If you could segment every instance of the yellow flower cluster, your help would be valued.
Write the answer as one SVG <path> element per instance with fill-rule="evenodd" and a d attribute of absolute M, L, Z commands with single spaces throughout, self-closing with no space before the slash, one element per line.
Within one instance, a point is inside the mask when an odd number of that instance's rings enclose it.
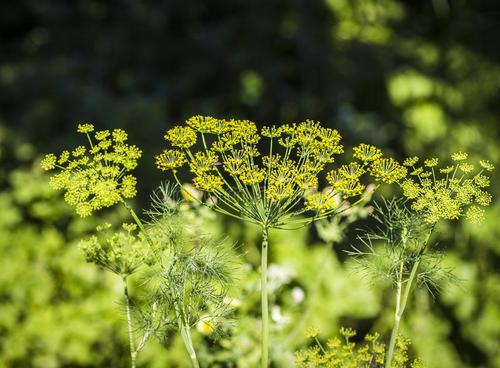
<path fill-rule="evenodd" d="M 318 192 L 307 195 L 305 199 L 305 204 L 306 208 L 320 212 L 325 212 L 337 209 L 339 206 L 340 201 L 338 201 L 336 197 L 324 192 Z"/>
<path fill-rule="evenodd" d="M 66 202 L 75 207 L 77 214 L 82 217 L 90 216 L 93 211 L 116 204 L 124 198 L 133 198 L 136 194 L 136 177 L 126 173 L 136 168 L 138 159 L 142 156 L 141 150 L 135 146 L 126 143 L 128 137 L 126 132 L 120 129 L 116 129 L 112 131 L 104 130 L 95 132 L 92 124 L 79 124 L 77 131 L 87 136 L 90 147 L 80 146 L 70 152 L 65 150 L 58 157 L 54 154 L 47 154 L 42 160 L 40 164 L 44 170 L 59 170 L 50 179 L 50 184 L 53 188 L 66 191 L 64 197 Z M 89 135 L 94 132 L 94 141 Z"/>
<path fill-rule="evenodd" d="M 374 146 L 365 144 L 361 144 L 353 149 L 354 153 L 353 156 L 361 162 L 353 162 L 346 164 L 335 170 L 331 170 L 327 175 L 327 181 L 333 188 L 345 198 L 357 196 L 364 192 L 366 187 L 361 181 L 362 176 L 368 173 L 377 181 L 385 183 L 392 183 L 397 182 L 406 176 L 407 169 L 392 158 L 383 158 L 381 150 Z"/>
<path fill-rule="evenodd" d="M 296 365 L 303 368 L 316 367 L 337 367 L 348 368 L 371 367 L 382 367 L 384 363 L 386 348 L 385 344 L 380 341 L 380 335 L 377 333 L 366 335 L 363 341 L 359 342 L 354 342 L 350 339 L 357 335 L 355 330 L 348 328 L 340 328 L 340 337 L 328 338 L 325 345 L 317 338 L 320 332 L 318 328 L 309 328 L 306 332 L 306 337 L 313 339 L 311 347 L 295 352 Z M 423 368 L 424 366 L 421 360 L 418 359 L 410 361 L 408 352 L 410 341 L 405 338 L 399 337 L 397 341 L 394 359 L 393 363 L 390 367 L 397 368 Z"/>
<path fill-rule="evenodd" d="M 229 209 L 234 216 L 246 218 L 258 223 L 277 224 L 292 212 L 296 214 L 309 210 L 323 213 L 334 212 L 341 204 L 337 197 L 346 198 L 361 195 L 366 188 L 361 179 L 363 175 L 370 175 L 380 182 L 392 183 L 404 177 L 406 169 L 391 158 L 383 158 L 380 149 L 363 143 L 354 149 L 354 161 L 327 172 L 327 178 L 331 186 L 328 191 L 318 192 L 318 175 L 334 162 L 336 156 L 344 152 L 338 130 L 322 127 L 319 122 L 307 120 L 302 123 L 263 127 L 260 132 L 255 123 L 247 120 L 222 119 L 206 116 L 193 116 L 186 121 L 186 125 L 172 128 L 165 133 L 165 139 L 176 149 L 167 149 L 156 157 L 156 165 L 161 170 L 171 170 L 177 179 L 177 170 L 187 162 L 190 172 L 194 175 L 193 184 L 198 190 L 209 192 L 217 198 L 219 204 L 226 205 L 225 212 Z M 266 137 L 268 152 L 261 154 L 258 144 L 262 138 Z M 200 151 L 192 151 L 192 146 L 198 143 L 201 147 Z M 304 206 L 297 206 L 303 200 Z"/>
<path fill-rule="evenodd" d="M 183 148 L 188 148 L 192 146 L 196 143 L 196 134 L 194 130 L 189 127 L 182 127 L 178 126 L 171 129 L 165 134 L 164 138 L 169 141 L 173 146 Z"/>
<path fill-rule="evenodd" d="M 182 167 L 185 162 L 185 159 L 183 153 L 179 151 L 169 149 L 171 150 L 165 150 L 160 154 L 155 157 L 156 164 L 157 168 L 163 171 L 172 170 Z"/>
<path fill-rule="evenodd" d="M 438 158 L 425 160 L 423 165 L 417 167 L 418 157 L 413 157 L 405 160 L 404 165 L 412 168 L 410 176 L 400 183 L 404 195 L 411 201 L 411 205 L 414 210 L 423 214 L 426 223 L 435 223 L 441 219 L 457 219 L 462 216 L 472 223 L 480 222 L 483 218 L 484 208 L 490 204 L 492 199 L 491 194 L 485 190 L 490 184 L 489 177 L 483 174 L 484 171 L 492 171 L 495 167 L 488 161 L 479 161 L 482 170 L 472 175 L 476 169 L 473 164 L 466 162 L 468 155 L 462 151 L 451 155 L 454 165 L 448 166 L 438 169 Z"/>
<path fill-rule="evenodd" d="M 381 158 L 383 159 L 378 159 L 372 162 L 370 166 L 370 173 L 378 180 L 389 184 L 397 182 L 406 176 L 407 170 L 405 167 L 400 165 L 397 161 L 392 158 Z"/>

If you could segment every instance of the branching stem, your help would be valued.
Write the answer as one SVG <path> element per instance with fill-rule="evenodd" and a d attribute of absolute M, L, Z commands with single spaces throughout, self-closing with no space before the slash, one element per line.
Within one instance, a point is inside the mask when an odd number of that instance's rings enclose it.
<path fill-rule="evenodd" d="M 182 338 L 187 351 L 191 361 L 193 368 L 200 368 L 197 358 L 195 350 L 193 346 L 192 340 L 189 327 L 182 323 L 181 323 L 180 327 L 181 333 Z"/>

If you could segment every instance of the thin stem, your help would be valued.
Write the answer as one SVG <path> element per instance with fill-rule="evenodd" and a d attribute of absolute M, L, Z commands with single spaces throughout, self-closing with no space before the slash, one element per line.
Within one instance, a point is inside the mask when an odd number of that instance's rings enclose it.
<path fill-rule="evenodd" d="M 187 351 L 191 361 L 193 368 L 198 368 L 200 367 L 197 359 L 196 353 L 194 349 L 191 336 L 189 327 L 185 325 L 185 323 L 179 321 L 179 325 L 182 338 Z"/>
<path fill-rule="evenodd" d="M 262 316 L 261 351 L 261 368 L 268 368 L 268 350 L 269 328 L 268 296 L 267 283 L 267 267 L 268 245 L 268 229 L 265 225 L 262 229 L 261 271 L 261 312 Z"/>
<path fill-rule="evenodd" d="M 316 335 L 314 338 L 316 342 L 323 354 L 327 354 L 327 353 L 323 346 L 317 337 Z"/>
<path fill-rule="evenodd" d="M 401 320 L 407 304 L 411 290 L 412 290 L 414 282 L 417 276 L 417 272 L 421 261 L 421 258 L 427 249 L 431 235 L 434 229 L 433 225 L 427 237 L 427 238 L 419 252 L 417 258 L 412 267 L 409 277 L 405 282 L 403 295 L 402 290 L 403 283 L 402 279 L 403 269 L 403 261 L 401 265 L 397 287 L 396 307 L 394 324 L 389 345 L 388 352 L 386 359 L 385 368 L 391 368 L 395 346 Z"/>
<path fill-rule="evenodd" d="M 144 235 L 148 243 L 153 247 L 153 243 L 142 222 L 137 215 L 133 209 L 127 204 L 125 200 L 122 199 L 122 203 L 131 215 L 134 220 L 139 227 L 139 228 Z"/>
<path fill-rule="evenodd" d="M 136 362 L 137 352 L 134 346 L 134 339 L 132 327 L 132 320 L 130 308 L 130 300 L 128 290 L 127 281 L 127 277 L 125 276 L 121 279 L 123 280 L 125 300 L 126 300 L 126 309 L 127 321 L 129 341 L 130 348 L 131 364 L 131 368 L 136 368 Z"/>
<path fill-rule="evenodd" d="M 403 310 L 405 310 L 401 308 L 401 298 L 402 282 L 398 280 L 397 284 L 396 305 L 396 309 L 394 319 L 394 323 L 391 335 L 386 361 L 385 368 L 390 368 L 392 363 L 394 353 L 395 345 L 398 333 Z"/>
<path fill-rule="evenodd" d="M 182 339 L 192 364 L 193 368 L 199 368 L 199 364 L 197 358 L 193 345 L 189 327 L 186 318 L 185 312 L 183 308 L 179 304 L 183 305 L 177 301 L 174 304 L 177 317 L 177 320 Z"/>

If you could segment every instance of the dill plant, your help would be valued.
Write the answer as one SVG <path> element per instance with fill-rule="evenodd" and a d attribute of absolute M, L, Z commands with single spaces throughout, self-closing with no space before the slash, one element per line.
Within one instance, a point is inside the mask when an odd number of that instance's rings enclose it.
<path fill-rule="evenodd" d="M 173 331 L 179 332 L 192 363 L 193 367 L 200 367 L 191 336 L 191 329 L 201 323 L 208 332 L 211 338 L 219 338 L 223 333 L 223 326 L 230 319 L 231 311 L 228 293 L 233 284 L 233 277 L 237 262 L 234 254 L 224 243 L 205 236 L 197 235 L 197 231 L 188 227 L 184 218 L 176 213 L 181 204 L 177 189 L 174 193 L 169 186 L 162 186 L 153 196 L 152 209 L 148 211 L 150 218 L 147 228 L 154 244 L 153 249 L 154 263 L 144 271 L 142 285 L 143 290 L 142 297 L 145 302 L 141 308 L 141 319 L 147 326 L 156 325 L 156 335 L 167 336 Z"/>
<path fill-rule="evenodd" d="M 97 226 L 96 233 L 79 244 L 87 260 L 110 271 L 122 279 L 131 362 L 131 367 L 135 368 L 138 355 L 150 338 L 156 336 L 162 340 L 173 332 L 179 332 L 193 367 L 200 367 L 191 337 L 191 328 L 201 321 L 207 325 L 216 337 L 222 323 L 229 314 L 227 292 L 233 283 L 232 270 L 235 257 L 222 242 L 196 235 L 196 231 L 189 230 L 179 211 L 182 202 L 175 187 L 165 184 L 153 193 L 151 208 L 146 211 L 150 219 L 146 222 L 142 222 L 126 200 L 136 195 L 136 178 L 128 173 L 135 168 L 142 153 L 137 147 L 126 143 L 127 133 L 120 129 L 94 132 L 93 124 L 79 124 L 78 132 L 86 135 L 90 147 L 80 146 L 72 151 L 64 151 L 58 156 L 51 154 L 46 155 L 41 162 L 42 169 L 58 171 L 49 179 L 53 188 L 65 191 L 64 200 L 74 207 L 80 217 L 90 216 L 94 211 L 121 203 L 129 212 L 136 223 L 126 223 L 117 231 L 108 223 Z M 142 279 L 136 298 L 130 297 L 129 278 L 136 273 Z"/>
<path fill-rule="evenodd" d="M 335 157 L 345 152 L 338 130 L 323 127 L 317 122 L 308 120 L 299 124 L 286 124 L 278 126 L 263 127 L 259 133 L 255 123 L 247 120 L 228 120 L 199 115 L 189 118 L 184 126 L 175 126 L 166 132 L 165 139 L 172 146 L 156 156 L 156 165 L 160 170 L 171 171 L 179 184 L 178 171 L 187 163 L 193 176 L 192 183 L 197 189 L 206 193 L 205 203 L 220 213 L 256 224 L 261 227 L 261 312 L 262 316 L 261 353 L 261 367 L 268 367 L 268 345 L 269 329 L 267 276 L 268 238 L 270 229 L 282 229 L 305 225 L 317 219 L 333 216 L 346 209 L 347 199 L 351 197 L 359 197 L 367 187 L 362 178 L 369 175 L 377 181 L 389 183 L 395 182 L 406 175 L 406 169 L 392 158 L 384 158 L 380 149 L 370 145 L 362 144 L 354 148 L 354 161 L 332 168 Z M 318 175 L 325 173 L 330 187 L 318 191 Z M 259 150 L 259 144 L 263 137 L 267 140 L 269 148 L 266 152 Z"/>
<path fill-rule="evenodd" d="M 137 193 L 136 184 L 138 179 L 129 172 L 136 168 L 142 152 L 137 146 L 127 144 L 128 134 L 122 129 L 96 131 L 93 124 L 86 123 L 78 125 L 77 132 L 86 135 L 88 146 L 82 144 L 71 151 L 65 150 L 57 156 L 52 153 L 46 155 L 40 162 L 41 168 L 47 171 L 57 171 L 50 178 L 49 185 L 55 189 L 64 191 L 64 200 L 75 208 L 76 213 L 81 217 L 86 217 L 92 215 L 94 211 L 121 203 L 126 207 L 145 236 L 146 232 L 142 223 L 131 207 L 127 204 L 126 199 L 135 197 Z M 131 262 L 132 258 L 138 261 L 137 256 L 133 251 L 138 249 L 130 244 L 136 243 L 136 238 L 131 234 L 132 230 L 131 226 L 126 225 L 128 235 L 116 234 L 102 245 L 96 235 L 83 245 L 88 259 L 120 276 L 123 282 L 130 345 L 131 363 L 134 368 L 137 352 L 134 348 L 128 285 L 128 276 L 135 272 L 140 263 Z M 106 226 L 97 229 L 103 230 Z"/>
<path fill-rule="evenodd" d="M 376 206 L 374 217 L 378 223 L 376 229 L 364 231 L 359 237 L 362 246 L 354 247 L 349 253 L 355 257 L 359 266 L 367 275 L 391 282 L 396 288 L 394 320 L 392 331 L 385 361 L 385 368 L 394 367 L 394 353 L 401 321 L 411 295 L 416 287 L 426 287 L 432 293 L 437 292 L 444 281 L 454 280 L 452 273 L 441 266 L 442 257 L 431 240 L 437 223 L 443 220 L 454 220 L 464 217 L 467 221 L 476 224 L 482 220 L 485 207 L 491 203 L 492 197 L 486 190 L 491 181 L 486 173 L 493 170 L 494 166 L 489 161 L 479 160 L 479 171 L 472 163 L 468 162 L 468 155 L 462 151 L 451 155 L 452 164 L 444 167 L 439 167 L 439 162 L 437 158 L 426 159 L 420 166 L 418 157 L 407 158 L 403 164 L 409 168 L 409 176 L 399 182 L 403 196 L 384 201 Z M 382 246 L 375 246 L 380 241 Z"/>

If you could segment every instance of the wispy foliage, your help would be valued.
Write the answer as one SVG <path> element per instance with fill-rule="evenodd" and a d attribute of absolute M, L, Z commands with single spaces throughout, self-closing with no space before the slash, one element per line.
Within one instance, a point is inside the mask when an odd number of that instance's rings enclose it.
<path fill-rule="evenodd" d="M 209 335 L 214 338 L 219 337 L 228 325 L 226 322 L 231 313 L 228 292 L 232 286 L 236 256 L 225 242 L 198 235 L 198 231 L 191 231 L 179 212 L 182 200 L 177 187 L 164 183 L 151 195 L 151 207 L 146 212 L 149 216 L 149 221 L 146 226 L 142 225 L 138 234 L 136 224 L 124 224 L 121 230 L 113 231 L 110 224 L 99 226 L 97 234 L 81 242 L 81 248 L 84 252 L 88 261 L 105 268 L 123 278 L 133 366 L 136 357 L 151 337 L 155 336 L 163 340 L 175 333 L 180 333 L 194 367 L 198 364 L 190 333 L 191 328 L 203 321 Z M 127 279 L 135 273 L 140 274 L 141 280 L 135 296 L 129 295 Z M 142 336 L 137 341 L 136 336 Z"/>
<path fill-rule="evenodd" d="M 415 276 L 418 285 L 423 286 L 433 293 L 445 282 L 456 280 L 450 271 L 441 266 L 442 254 L 436 245 L 431 242 L 430 236 L 434 228 L 434 224 L 428 224 L 421 215 L 407 206 L 407 200 L 403 198 L 395 198 L 391 199 L 384 199 L 379 203 L 374 203 L 374 212 L 372 216 L 376 223 L 374 227 L 361 230 L 357 237 L 358 243 L 346 252 L 354 257 L 359 271 L 373 280 L 389 282 L 395 286 L 399 283 L 407 281 L 410 277 L 415 263 L 419 264 L 418 272 Z"/>
<path fill-rule="evenodd" d="M 137 312 L 143 328 L 154 327 L 154 334 L 162 340 L 176 332 L 180 332 L 189 354 L 195 354 L 190 335 L 190 329 L 202 322 L 209 336 L 214 339 L 220 337 L 230 323 L 230 298 L 228 294 L 233 284 L 237 259 L 232 249 L 226 242 L 199 235 L 199 231 L 191 231 L 178 211 L 183 202 L 177 187 L 165 183 L 153 193 L 151 208 L 147 212 L 151 219 L 146 228 L 152 243 L 152 255 L 154 262 L 142 275 L 139 304 Z"/>

